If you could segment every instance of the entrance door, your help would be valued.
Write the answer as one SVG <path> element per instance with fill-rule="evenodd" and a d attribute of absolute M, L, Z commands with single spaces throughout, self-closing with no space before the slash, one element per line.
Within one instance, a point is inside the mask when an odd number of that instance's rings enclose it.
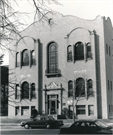
<path fill-rule="evenodd" d="M 58 95 L 48 95 L 48 113 L 51 114 L 58 114 Z"/>
<path fill-rule="evenodd" d="M 50 100 L 50 114 L 56 114 L 57 112 L 56 100 Z"/>

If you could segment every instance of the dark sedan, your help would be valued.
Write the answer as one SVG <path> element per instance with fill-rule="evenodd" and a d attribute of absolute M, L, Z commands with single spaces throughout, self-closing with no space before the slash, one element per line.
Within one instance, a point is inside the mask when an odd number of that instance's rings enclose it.
<path fill-rule="evenodd" d="M 77 121 L 71 125 L 69 126 L 64 126 L 60 128 L 60 134 L 112 134 L 113 132 L 113 130 L 111 126 L 108 126 L 104 123 L 99 120 L 79 120 Z"/>
<path fill-rule="evenodd" d="M 63 121 L 60 121 L 56 120 L 51 116 L 37 116 L 36 118 L 30 121 L 22 122 L 21 121 L 20 126 L 24 127 L 26 129 L 40 127 L 44 127 L 49 129 L 50 128 L 56 127 L 54 128 L 59 127 L 63 125 Z"/>

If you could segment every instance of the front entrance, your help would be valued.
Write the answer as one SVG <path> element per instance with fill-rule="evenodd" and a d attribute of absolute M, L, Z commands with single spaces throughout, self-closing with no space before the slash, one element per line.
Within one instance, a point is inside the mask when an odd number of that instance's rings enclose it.
<path fill-rule="evenodd" d="M 58 108 L 59 110 L 58 106 L 58 102 L 59 104 L 58 99 L 58 95 L 48 95 L 48 114 L 58 114 Z"/>

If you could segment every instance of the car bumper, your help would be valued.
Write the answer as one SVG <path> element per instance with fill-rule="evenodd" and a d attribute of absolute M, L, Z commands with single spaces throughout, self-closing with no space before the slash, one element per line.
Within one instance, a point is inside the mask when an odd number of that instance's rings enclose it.
<path fill-rule="evenodd" d="M 26 124 L 24 123 L 23 123 L 18 124 L 22 127 Z"/>

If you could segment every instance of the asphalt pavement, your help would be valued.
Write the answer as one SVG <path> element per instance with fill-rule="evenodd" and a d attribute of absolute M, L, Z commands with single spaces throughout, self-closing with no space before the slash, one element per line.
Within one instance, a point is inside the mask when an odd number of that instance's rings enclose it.
<path fill-rule="evenodd" d="M 12 128 L 17 128 L 15 129 L 19 128 L 22 128 L 20 125 L 21 122 L 24 121 L 28 121 L 32 119 L 26 118 L 26 119 L 12 118 L 4 117 L 0 117 L 0 121 L 1 119 L 0 124 L 1 129 L 7 128 L 5 129 L 9 128 L 7 129 Z M 62 119 L 64 124 L 65 125 L 73 123 L 73 119 Z M 113 125 L 113 119 L 104 119 L 105 122 L 112 123 Z"/>

